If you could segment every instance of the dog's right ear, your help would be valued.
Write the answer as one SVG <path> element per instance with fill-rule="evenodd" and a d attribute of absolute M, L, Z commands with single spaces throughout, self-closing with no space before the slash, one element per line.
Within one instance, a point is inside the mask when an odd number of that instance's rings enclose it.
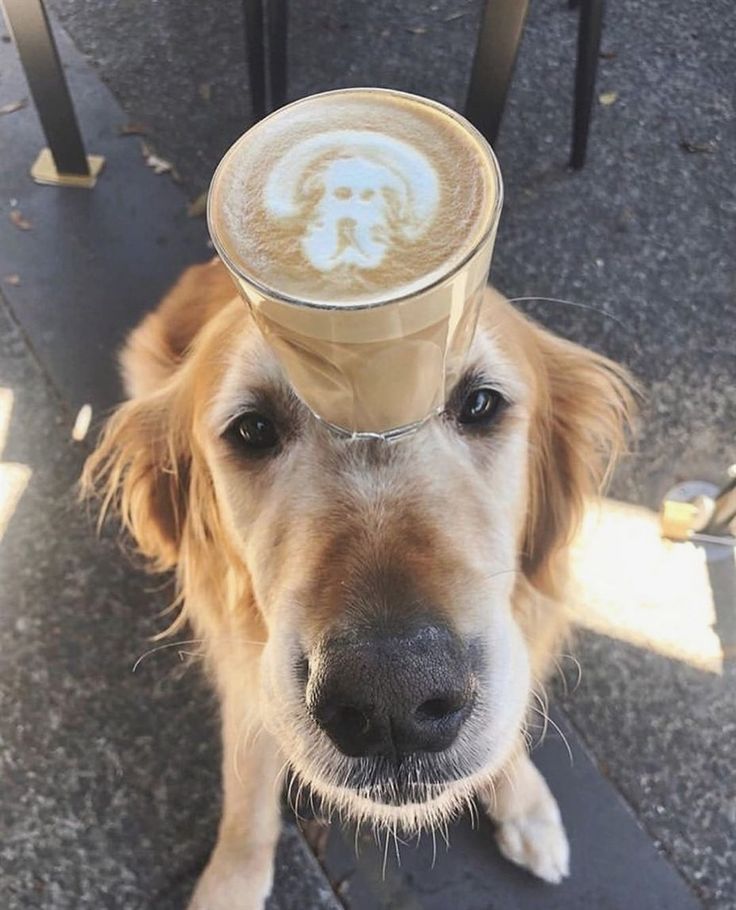
<path fill-rule="evenodd" d="M 102 501 L 101 522 L 109 511 L 117 514 L 139 550 L 150 561 L 152 569 L 159 571 L 170 569 L 177 563 L 186 515 L 191 456 L 186 447 L 186 435 L 177 418 L 173 398 L 175 389 L 169 384 L 155 393 L 126 402 L 111 417 L 104 428 L 95 451 L 87 459 L 81 479 L 82 496 L 98 496 Z"/>

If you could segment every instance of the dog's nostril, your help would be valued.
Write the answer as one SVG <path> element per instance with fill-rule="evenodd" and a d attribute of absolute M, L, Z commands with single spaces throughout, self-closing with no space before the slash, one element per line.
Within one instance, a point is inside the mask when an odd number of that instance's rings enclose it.
<path fill-rule="evenodd" d="M 344 736 L 359 736 L 364 734 L 368 731 L 370 724 L 370 720 L 366 713 L 355 707 L 348 705 L 337 705 L 328 712 L 329 716 L 324 719 L 328 726 L 339 729 Z"/>
<path fill-rule="evenodd" d="M 422 703 L 415 711 L 415 717 L 419 720 L 440 720 L 456 713 L 463 707 L 463 699 L 456 697 L 439 697 L 430 699 Z"/>

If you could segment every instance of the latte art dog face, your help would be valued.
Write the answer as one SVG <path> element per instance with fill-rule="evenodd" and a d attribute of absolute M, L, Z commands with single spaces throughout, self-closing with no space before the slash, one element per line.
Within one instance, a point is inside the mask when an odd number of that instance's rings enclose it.
<path fill-rule="evenodd" d="M 370 268 L 379 265 L 384 257 L 391 240 L 388 229 L 391 173 L 361 158 L 348 158 L 332 162 L 321 176 L 322 188 L 321 199 L 308 224 L 302 242 L 302 248 L 310 263 L 323 272 L 342 265 Z"/>
<path fill-rule="evenodd" d="M 425 156 L 405 143 L 377 132 L 340 130 L 303 141 L 290 150 L 273 170 L 264 190 L 265 210 L 276 219 L 288 219 L 300 238 L 301 249 L 308 263 L 322 273 L 341 267 L 371 269 L 380 266 L 387 254 L 406 240 L 415 241 L 432 225 L 440 196 L 437 176 Z"/>

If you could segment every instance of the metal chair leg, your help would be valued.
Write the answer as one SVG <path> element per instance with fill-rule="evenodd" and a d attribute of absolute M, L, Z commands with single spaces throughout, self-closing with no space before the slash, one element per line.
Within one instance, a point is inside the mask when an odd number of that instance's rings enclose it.
<path fill-rule="evenodd" d="M 603 20 L 604 0 L 581 0 L 576 69 L 572 149 L 570 164 L 575 169 L 581 169 L 585 161 L 595 90 L 595 84 L 599 57 Z"/>
<path fill-rule="evenodd" d="M 487 0 L 475 55 L 466 105 L 466 116 L 483 134 L 492 145 L 496 142 L 517 55 L 528 7 L 528 0 Z"/>
<path fill-rule="evenodd" d="M 267 19 L 269 43 L 269 59 L 271 102 L 270 109 L 274 111 L 286 103 L 287 87 L 287 0 L 268 0 Z"/>
<path fill-rule="evenodd" d="M 254 122 L 285 104 L 287 91 L 287 0 L 243 0 L 243 8 L 247 58 L 250 81 Z"/>
<path fill-rule="evenodd" d="M 254 122 L 262 119 L 267 113 L 265 62 L 264 19 L 262 0 L 243 0 L 243 9 L 247 62 L 250 81 L 253 114 Z"/>
<path fill-rule="evenodd" d="M 10 32 L 12 33 L 49 148 L 43 151 L 30 171 L 38 182 L 92 187 L 104 160 L 98 156 L 87 157 L 75 112 L 46 11 L 42 0 L 0 0 Z"/>

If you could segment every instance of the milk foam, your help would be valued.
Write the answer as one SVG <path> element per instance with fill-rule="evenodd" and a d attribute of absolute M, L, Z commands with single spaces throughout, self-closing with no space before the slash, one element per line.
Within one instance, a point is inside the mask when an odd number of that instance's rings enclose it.
<path fill-rule="evenodd" d="M 305 139 L 294 146 L 276 163 L 267 180 L 263 194 L 265 209 L 275 218 L 296 218 L 301 232 L 301 248 L 308 261 L 322 273 L 341 266 L 369 269 L 378 268 L 401 234 L 413 240 L 421 236 L 437 214 L 439 195 L 438 176 L 427 157 L 408 144 L 384 133 L 354 130 L 333 130 Z M 320 194 L 317 204 L 311 207 L 307 201 L 313 192 Z"/>
<path fill-rule="evenodd" d="M 498 190 L 483 140 L 443 109 L 421 99 L 377 90 L 351 90 L 312 97 L 282 109 L 250 130 L 227 154 L 213 182 L 210 205 L 211 228 L 217 245 L 238 271 L 279 293 L 303 301 L 347 305 L 410 293 L 451 269 L 475 247 L 490 221 Z"/>

